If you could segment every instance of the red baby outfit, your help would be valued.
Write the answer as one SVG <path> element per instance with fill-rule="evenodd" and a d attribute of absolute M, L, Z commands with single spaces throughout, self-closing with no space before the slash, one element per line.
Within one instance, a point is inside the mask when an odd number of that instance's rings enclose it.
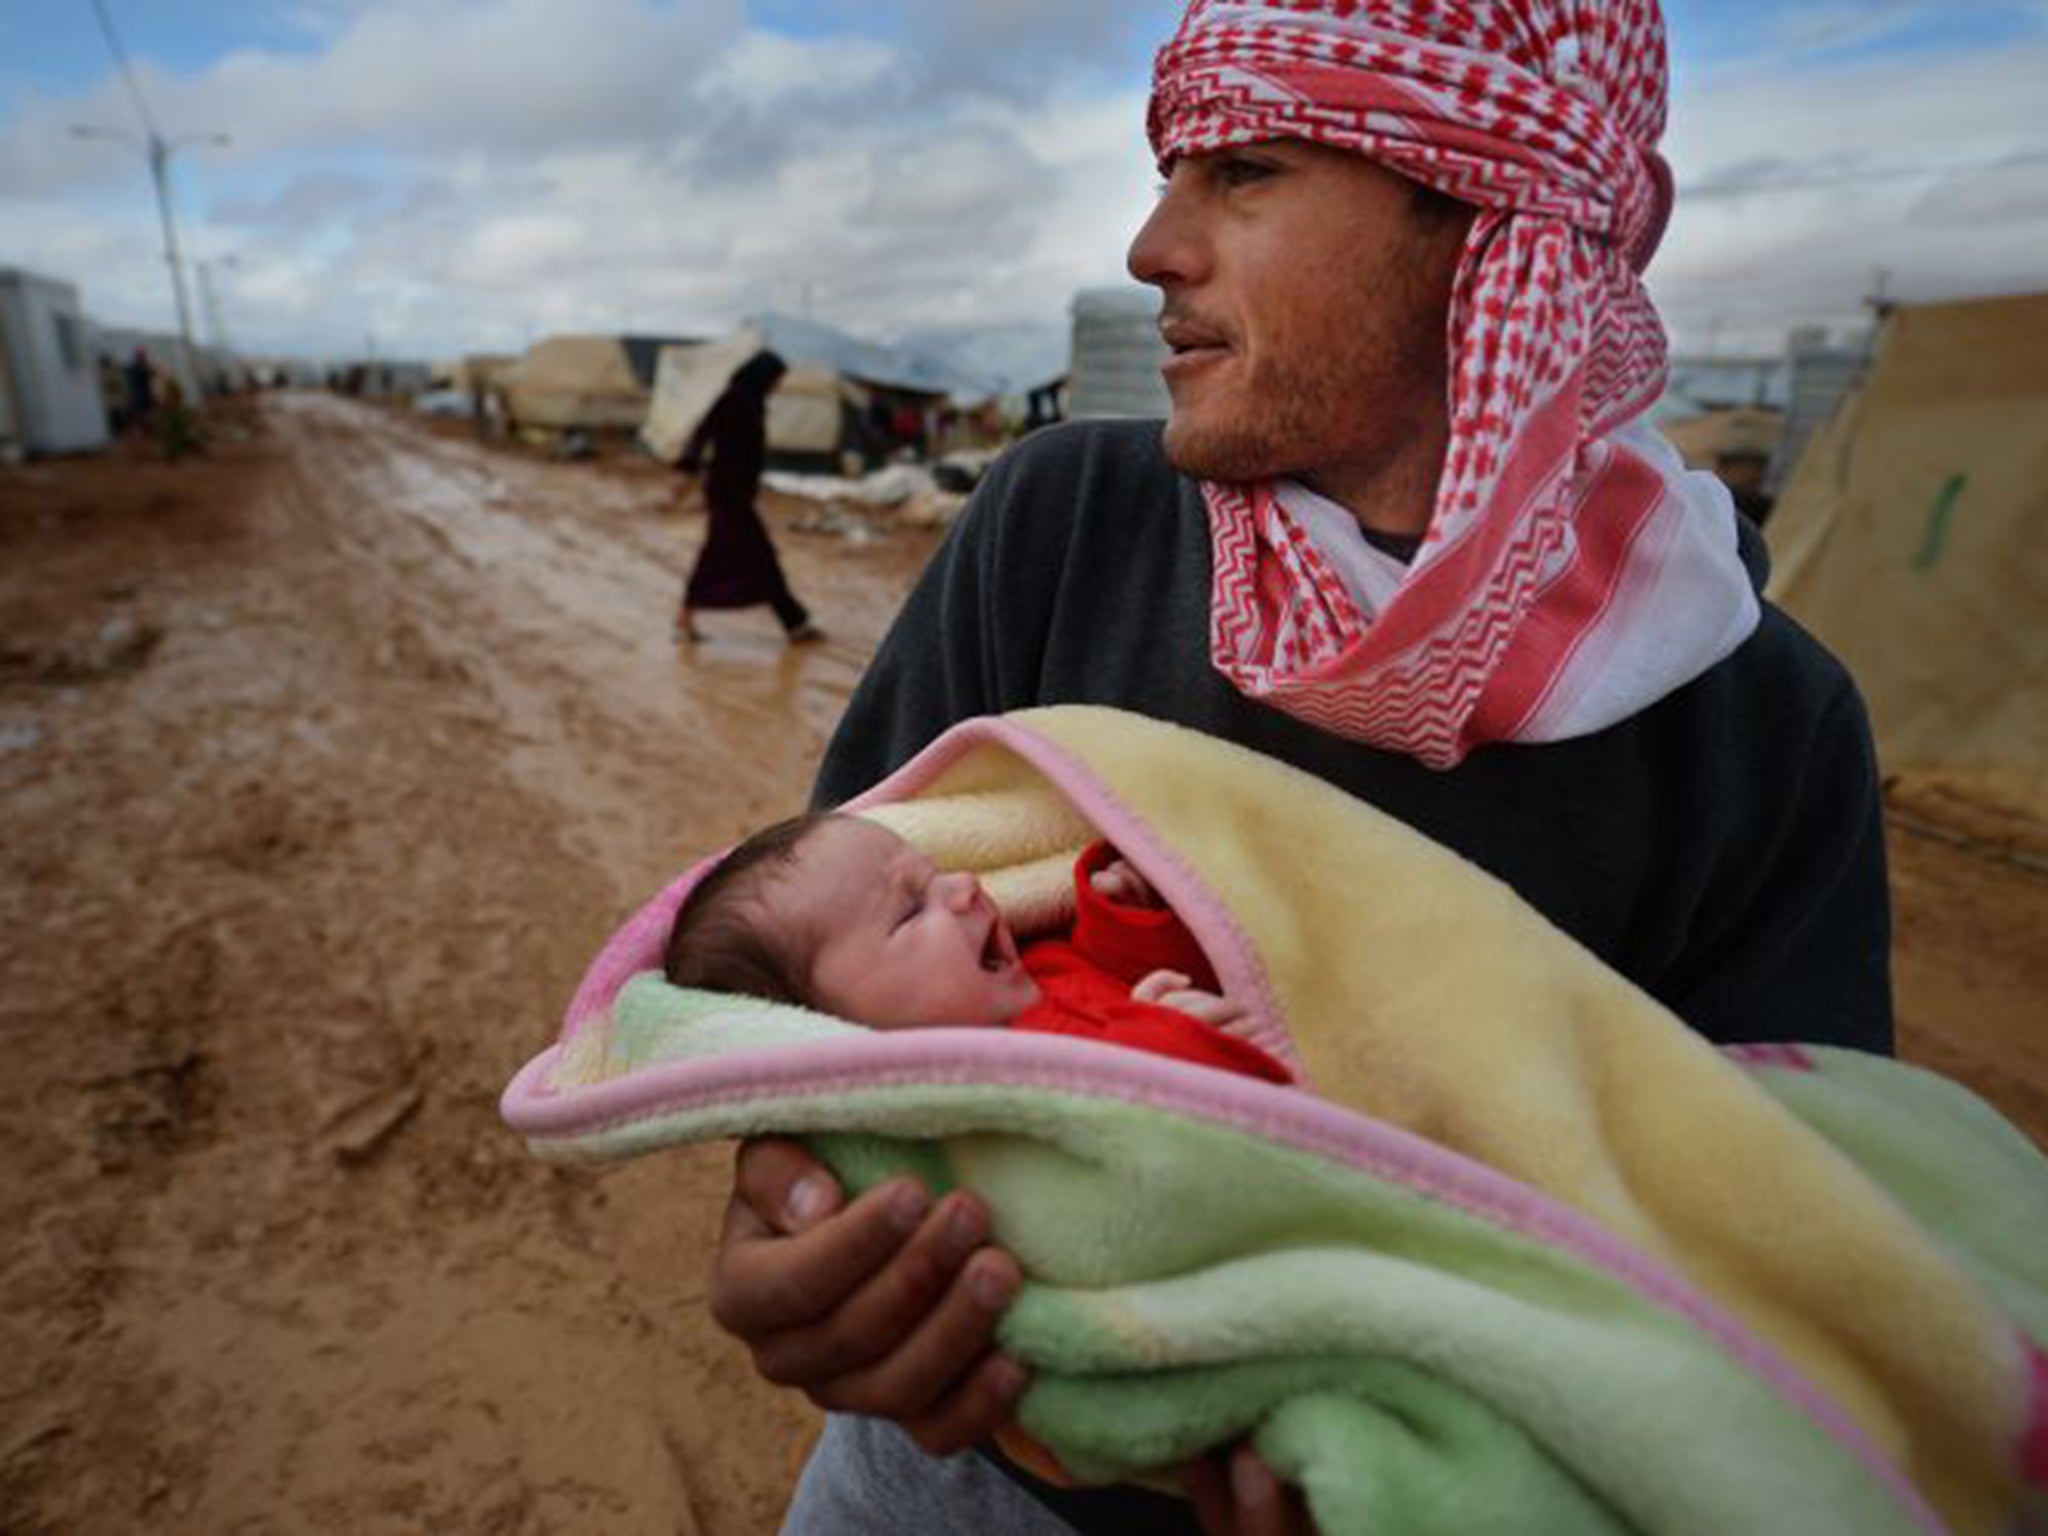
<path fill-rule="evenodd" d="M 1088 877 L 1118 856 L 1110 845 L 1099 840 L 1084 851 L 1075 865 L 1077 918 L 1068 938 L 1036 941 L 1020 950 L 1021 962 L 1040 988 L 1041 1000 L 1010 1021 L 1010 1028 L 1095 1039 L 1281 1083 L 1293 1081 L 1290 1070 L 1262 1049 L 1179 1011 L 1131 998 L 1130 989 L 1154 970 L 1171 970 L 1189 977 L 1196 988 L 1217 992 L 1217 977 L 1187 927 L 1170 909 L 1133 907 L 1112 902 L 1094 889 Z"/>

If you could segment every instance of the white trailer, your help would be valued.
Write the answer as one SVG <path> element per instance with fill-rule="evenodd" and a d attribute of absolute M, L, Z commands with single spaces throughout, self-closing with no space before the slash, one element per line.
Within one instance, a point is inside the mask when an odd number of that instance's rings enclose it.
<path fill-rule="evenodd" d="M 0 395 L 8 403 L 0 409 L 0 436 L 9 436 L 18 449 L 31 455 L 89 451 L 105 448 L 110 438 L 89 331 L 73 286 L 19 269 L 0 268 Z"/>

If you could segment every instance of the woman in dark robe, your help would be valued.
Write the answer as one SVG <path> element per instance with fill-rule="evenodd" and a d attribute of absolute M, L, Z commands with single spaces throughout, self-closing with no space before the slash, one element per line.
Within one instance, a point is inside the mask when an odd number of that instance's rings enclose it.
<path fill-rule="evenodd" d="M 768 533 L 755 506 L 766 450 L 767 397 L 788 369 L 780 356 L 764 349 L 741 367 L 691 436 L 677 467 L 686 475 L 695 475 L 710 456 L 703 490 L 709 513 L 708 535 L 686 584 L 675 626 L 680 638 L 699 639 L 693 617 L 698 610 L 745 608 L 765 603 L 771 605 L 791 644 L 821 639 L 821 634 L 787 584 Z"/>

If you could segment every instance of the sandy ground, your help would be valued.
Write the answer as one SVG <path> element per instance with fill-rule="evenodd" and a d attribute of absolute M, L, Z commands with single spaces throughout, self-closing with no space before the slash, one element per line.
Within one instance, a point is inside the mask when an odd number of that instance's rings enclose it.
<path fill-rule="evenodd" d="M 670 511 L 662 476 L 633 462 L 564 466 L 335 398 L 272 396 L 202 462 L 163 466 L 141 455 L 0 469 L 0 912 L 5 1073 L 0 1095 L 0 1532 L 769 1532 L 816 1420 L 805 1406 L 763 1388 L 702 1313 L 703 1273 L 725 1184 L 725 1152 L 675 1153 L 598 1178 L 538 1166 L 495 1119 L 501 1084 L 548 1037 L 584 962 L 623 913 L 693 853 L 800 803 L 819 748 L 932 537 L 900 532 L 863 544 L 791 531 L 791 506 L 775 509 L 793 581 L 832 634 L 828 644 L 790 652 L 765 614 L 711 616 L 712 640 L 680 654 L 666 632 L 677 579 L 702 523 Z M 2026 809 L 1950 783 L 1901 786 L 1894 828 L 1901 1003 L 1908 1053 L 1962 1076 L 2048 1139 L 2048 825 Z"/>

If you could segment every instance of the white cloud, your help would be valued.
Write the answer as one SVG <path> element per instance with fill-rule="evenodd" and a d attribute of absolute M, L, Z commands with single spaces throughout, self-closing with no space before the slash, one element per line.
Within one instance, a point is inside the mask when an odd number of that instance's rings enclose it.
<path fill-rule="evenodd" d="M 1854 325 L 1880 270 L 1892 297 L 1928 301 L 2048 285 L 2048 213 L 2042 207 L 2048 162 L 2024 156 L 2048 147 L 2040 122 L 2038 81 L 2048 77 L 2048 41 L 1978 53 L 1879 58 L 1852 66 L 1800 71 L 1761 68 L 1725 73 L 1679 98 L 1666 148 L 1681 186 L 1678 208 L 1651 280 L 1680 343 L 1698 345 L 1709 332 L 1726 345 L 1775 348 L 1788 326 L 1802 321 Z"/>
<path fill-rule="evenodd" d="M 1174 7 L 1129 8 L 1096 0 L 893 0 L 912 41 L 777 36 L 749 25 L 740 0 L 650 6 L 642 0 L 308 0 L 266 34 L 292 28 L 292 51 L 243 50 L 188 78 L 143 66 L 144 88 L 167 126 L 232 130 L 235 148 L 182 155 L 178 172 L 188 250 L 240 259 L 218 278 L 221 307 L 238 341 L 267 348 L 354 349 L 374 329 L 380 350 L 429 353 L 517 344 L 549 328 L 715 331 L 760 308 L 799 309 L 866 334 L 1063 324 L 1075 288 L 1122 280 L 1123 248 L 1149 208 L 1154 175 L 1143 139 L 1143 72 L 1106 87 L 1098 58 L 1153 9 L 1162 37 Z M 2036 81 L 2048 77 L 2048 45 L 1804 70 L 1754 61 L 1685 81 L 1668 147 L 1685 194 L 1652 281 L 1679 336 L 1775 345 L 1786 324 L 1851 318 L 1876 266 L 1909 298 L 2042 283 L 2037 253 L 2048 248 L 2048 163 L 2016 157 L 2041 146 Z M 165 325 L 171 312 L 145 173 L 134 153 L 67 137 L 70 122 L 130 120 L 112 79 L 74 99 L 20 98 L 0 129 L 0 258 L 79 281 L 92 311 L 110 320 Z M 1929 0 L 1899 0 L 1870 14 L 1890 28 L 1925 12 Z M 1947 178 L 1888 174 L 1930 162 L 1971 167 Z"/>

